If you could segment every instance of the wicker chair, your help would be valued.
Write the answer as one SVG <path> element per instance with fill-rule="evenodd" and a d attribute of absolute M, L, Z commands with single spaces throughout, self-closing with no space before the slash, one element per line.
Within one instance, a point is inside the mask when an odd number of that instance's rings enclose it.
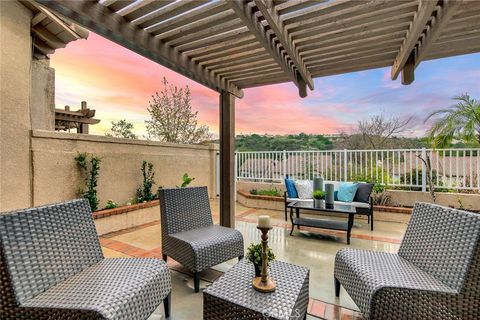
<path fill-rule="evenodd" d="M 162 235 L 162 251 L 164 260 L 167 261 L 167 256 L 172 258 L 194 273 L 194 284 L 195 292 L 199 292 L 200 272 L 208 268 L 236 257 L 242 258 L 244 253 L 243 236 L 239 231 L 213 224 L 207 188 L 203 187 L 193 187 L 191 188 L 161 189 L 159 193 Z"/>
<path fill-rule="evenodd" d="M 354 300 L 366 319 L 403 319 L 407 320 L 424 319 L 440 320 L 445 319 L 480 319 L 480 215 L 425 203 L 417 203 L 415 207 L 405 235 L 397 254 L 354 249 L 342 249 L 336 255 L 334 272 L 335 280 L 335 290 L 338 298 L 341 284 Z"/>
<path fill-rule="evenodd" d="M 159 259 L 141 259 L 129 258 L 105 259 L 97 235 L 89 204 L 83 199 L 0 214 L 0 319 L 36 319 L 146 319 L 163 300 L 167 318 L 170 313 L 171 276 L 165 262 Z"/>

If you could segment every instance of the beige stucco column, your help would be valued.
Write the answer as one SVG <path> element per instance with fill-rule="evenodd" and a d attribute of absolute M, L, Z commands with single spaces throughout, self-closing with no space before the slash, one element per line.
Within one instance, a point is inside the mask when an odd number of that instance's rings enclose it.
<path fill-rule="evenodd" d="M 32 57 L 30 31 L 32 12 L 16 1 L 0 1 L 0 132 L 0 211 L 12 210 L 32 205 L 31 188 L 30 134 L 31 126 L 29 106 L 31 61 Z"/>

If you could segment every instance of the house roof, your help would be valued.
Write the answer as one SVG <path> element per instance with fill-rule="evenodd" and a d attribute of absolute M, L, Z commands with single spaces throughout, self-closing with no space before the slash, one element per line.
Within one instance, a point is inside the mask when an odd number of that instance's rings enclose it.
<path fill-rule="evenodd" d="M 284 82 L 294 82 L 298 88 L 300 96 L 306 96 L 308 87 L 313 90 L 313 78 L 376 68 L 391 66 L 391 79 L 396 79 L 401 72 L 403 84 L 413 82 L 415 69 L 422 61 L 476 52 L 480 52 L 480 1 L 442 0 L 298 0 L 294 1 L 276 0 L 271 1 L 257 0 L 211 0 L 107 0 L 93 1 L 35 0 L 43 5 L 92 30 L 134 51 L 217 91 L 228 91 L 241 98 L 243 94 L 241 89 Z"/>
<path fill-rule="evenodd" d="M 50 11 L 34 2 L 25 1 L 21 2 L 34 13 L 31 24 L 34 54 L 38 58 L 44 58 L 53 53 L 57 49 L 65 47 L 69 42 L 81 39 L 86 39 L 88 36 L 88 31 L 85 29 L 67 20 L 61 18 Z"/>

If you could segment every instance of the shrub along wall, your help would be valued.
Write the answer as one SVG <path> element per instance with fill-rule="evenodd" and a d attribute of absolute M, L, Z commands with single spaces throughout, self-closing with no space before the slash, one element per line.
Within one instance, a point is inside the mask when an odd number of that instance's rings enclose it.
<path fill-rule="evenodd" d="M 141 166 L 143 160 L 153 163 L 155 171 L 156 190 L 159 185 L 166 187 L 174 187 L 181 184 L 183 174 L 188 173 L 190 177 L 196 177 L 191 186 L 207 185 L 211 197 L 215 196 L 215 163 L 217 148 L 214 144 L 204 145 L 181 145 L 139 140 L 123 139 L 101 136 L 34 130 L 32 134 L 32 165 L 33 171 L 32 192 L 34 205 L 38 205 L 78 198 L 78 190 L 83 184 L 75 159 L 78 152 L 86 152 L 94 154 L 101 158 L 100 171 L 98 182 L 98 196 L 100 200 L 99 208 L 103 208 L 108 199 L 112 199 L 119 205 L 123 205 L 135 196 L 136 188 L 142 184 Z"/>

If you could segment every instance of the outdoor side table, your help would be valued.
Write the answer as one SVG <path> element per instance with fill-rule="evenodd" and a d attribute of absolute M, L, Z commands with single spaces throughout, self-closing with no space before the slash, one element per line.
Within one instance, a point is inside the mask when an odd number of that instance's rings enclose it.
<path fill-rule="evenodd" d="M 204 320 L 211 320 L 272 319 L 285 320 L 300 320 L 306 318 L 309 296 L 309 269 L 304 267 L 279 261 L 272 261 L 269 268 L 269 274 L 276 283 L 276 290 L 271 293 L 261 293 L 252 288 L 252 281 L 255 276 L 253 264 L 244 259 L 239 262 L 203 292 L 204 302 Z"/>

